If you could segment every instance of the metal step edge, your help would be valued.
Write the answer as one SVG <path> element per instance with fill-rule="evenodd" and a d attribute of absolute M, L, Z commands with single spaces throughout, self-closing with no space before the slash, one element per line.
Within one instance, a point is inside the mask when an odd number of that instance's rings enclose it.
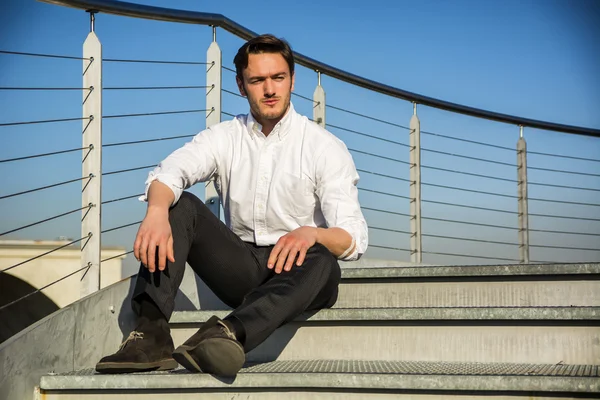
<path fill-rule="evenodd" d="M 76 390 L 92 390 L 108 392 L 112 390 L 174 390 L 233 389 L 283 389 L 296 388 L 309 389 L 406 390 L 511 391 L 579 393 L 600 393 L 600 379 L 597 366 L 587 365 L 557 365 L 523 364 L 404 362 L 338 361 L 334 360 L 310 361 L 277 361 L 244 368 L 235 378 L 216 377 L 208 374 L 193 374 L 181 369 L 175 371 L 116 375 L 100 375 L 90 369 L 62 375 L 46 375 L 41 378 L 40 385 L 42 392 Z M 436 370 L 448 373 L 430 373 Z M 505 372 L 500 374 L 491 372 Z"/>
<path fill-rule="evenodd" d="M 521 276 L 552 276 L 579 275 L 583 278 L 587 275 L 600 275 L 600 263 L 572 263 L 550 264 L 522 264 L 500 265 L 466 266 L 414 266 L 380 267 L 376 266 L 355 268 L 345 267 L 342 262 L 342 280 L 369 279 L 418 278 L 470 277 L 511 277 L 515 278 Z"/>
<path fill-rule="evenodd" d="M 324 309 L 314 313 L 304 313 L 294 321 L 391 321 L 398 320 L 402 321 L 411 320 L 546 320 L 550 321 L 565 320 L 577 321 L 588 320 L 600 320 L 600 307 L 592 307 L 442 307 L 420 308 L 392 308 Z M 213 315 L 223 318 L 229 314 L 230 310 L 204 310 L 200 311 L 177 311 L 172 314 L 169 323 L 174 324 L 204 323 Z"/>

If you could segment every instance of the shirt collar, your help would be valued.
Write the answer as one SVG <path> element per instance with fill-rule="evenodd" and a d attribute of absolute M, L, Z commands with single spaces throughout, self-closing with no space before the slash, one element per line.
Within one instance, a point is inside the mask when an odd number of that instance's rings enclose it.
<path fill-rule="evenodd" d="M 269 136 L 276 135 L 281 141 L 288 134 L 292 125 L 292 121 L 295 110 L 291 101 L 289 107 L 285 115 L 275 126 Z M 258 122 L 256 120 L 251 112 L 249 112 L 248 115 L 246 127 L 254 139 L 254 135 L 258 136 L 262 135 L 262 125 Z"/>

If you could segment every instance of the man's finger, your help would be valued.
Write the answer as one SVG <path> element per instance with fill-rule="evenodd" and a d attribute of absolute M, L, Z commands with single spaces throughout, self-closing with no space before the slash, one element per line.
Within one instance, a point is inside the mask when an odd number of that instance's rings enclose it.
<path fill-rule="evenodd" d="M 287 260 L 284 267 L 284 270 L 289 272 L 291 269 L 295 259 L 296 259 L 298 252 L 301 249 L 298 247 L 293 247 L 289 253 L 288 252 Z"/>
<path fill-rule="evenodd" d="M 268 261 L 267 266 L 270 270 L 274 267 L 275 263 L 277 260 L 282 248 L 283 248 L 283 244 L 281 242 L 281 238 L 271 251 Z"/>
<path fill-rule="evenodd" d="M 291 249 L 291 245 L 286 245 L 281 251 L 278 256 L 277 261 L 276 267 L 275 268 L 275 272 L 278 274 L 282 272 L 287 256 Z"/>
<path fill-rule="evenodd" d="M 296 264 L 297 266 L 301 266 L 303 263 L 305 259 L 307 252 L 308 249 L 304 246 L 300 249 Z"/>
<path fill-rule="evenodd" d="M 167 242 L 166 238 L 162 240 L 161 241 L 158 246 L 158 258 L 157 262 L 159 270 L 163 271 L 166 267 L 167 247 Z"/>
<path fill-rule="evenodd" d="M 156 268 L 156 264 L 155 261 L 157 249 L 157 245 L 155 240 L 151 239 L 148 245 L 147 251 L 148 263 L 148 268 L 151 272 L 155 272 Z"/>
<path fill-rule="evenodd" d="M 147 255 L 148 241 L 146 236 L 145 234 L 142 238 L 140 246 L 138 251 L 140 256 L 140 260 L 143 265 L 147 268 L 148 268 L 148 259 Z"/>
<path fill-rule="evenodd" d="M 140 247 L 142 243 L 142 235 L 140 231 L 138 230 L 133 246 L 134 251 L 134 255 L 137 260 L 140 261 L 141 257 L 140 252 Z"/>
<path fill-rule="evenodd" d="M 167 243 L 167 255 L 169 260 L 173 263 L 175 262 L 173 244 L 173 239 L 172 235 L 170 236 L 169 237 Z"/>

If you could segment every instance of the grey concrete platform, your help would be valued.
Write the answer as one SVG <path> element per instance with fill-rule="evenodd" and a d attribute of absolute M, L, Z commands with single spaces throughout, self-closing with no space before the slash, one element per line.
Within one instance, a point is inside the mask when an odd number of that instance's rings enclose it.
<path fill-rule="evenodd" d="M 478 320 L 506 320 L 587 321 L 595 320 L 600 322 L 600 306 L 593 307 L 588 307 L 412 307 L 400 308 L 326 309 L 313 313 L 306 313 L 296 319 L 297 322 L 304 321 L 321 322 L 343 321 L 347 322 L 366 321 L 404 321 L 411 320 L 415 321 L 430 320 L 463 320 L 467 321 Z M 223 318 L 230 312 L 226 310 L 202 310 L 200 311 L 184 311 L 174 312 L 170 320 L 170 324 L 193 324 L 206 322 L 213 314 Z"/>
<path fill-rule="evenodd" d="M 405 393 L 409 391 L 424 391 L 431 394 L 441 390 L 446 396 L 467 395 L 472 391 L 499 395 L 506 392 L 517 396 L 520 391 L 534 399 L 534 394 L 569 394 L 600 393 L 600 377 L 597 365 L 567 365 L 475 363 L 403 362 L 344 361 L 329 360 L 325 361 L 288 361 L 262 364 L 246 367 L 234 378 L 215 377 L 207 374 L 193 374 L 181 369 L 169 372 L 146 373 L 123 375 L 101 375 L 89 370 L 57 375 L 46 375 L 41 378 L 40 390 L 45 399 L 59 399 L 61 394 L 79 394 L 81 399 L 86 399 L 86 395 L 104 393 L 107 399 L 118 398 L 130 398 L 135 392 L 144 391 L 145 398 L 167 398 L 178 391 L 185 393 L 207 393 L 206 398 L 221 391 L 232 391 L 244 393 L 245 398 L 260 398 L 251 396 L 254 392 L 266 390 L 284 393 L 300 389 L 317 395 L 326 391 L 337 393 L 346 391 L 359 392 L 366 396 L 370 393 Z"/>
<path fill-rule="evenodd" d="M 263 343 L 247 355 L 248 360 L 261 362 L 279 360 L 323 360 L 332 359 L 355 360 L 397 360 L 492 362 L 522 363 L 529 362 L 545 363 L 600 364 L 600 307 L 543 307 L 517 308 L 479 307 L 475 308 L 403 308 L 381 309 L 334 309 L 322 310 L 315 314 L 306 314 L 278 329 Z M 176 346 L 182 343 L 195 333 L 201 324 L 213 315 L 224 318 L 228 311 L 175 312 L 171 320 L 172 336 Z"/>
<path fill-rule="evenodd" d="M 376 267 L 376 261 L 365 260 L 360 268 L 349 268 L 343 263 L 339 297 L 334 308 L 417 307 L 467 307 L 488 306 L 511 307 L 549 306 L 600 306 L 600 264 L 549 264 L 465 266 L 416 266 Z M 176 310 L 185 311 L 204 309 L 228 309 L 198 277 L 188 268 L 176 304 Z"/>

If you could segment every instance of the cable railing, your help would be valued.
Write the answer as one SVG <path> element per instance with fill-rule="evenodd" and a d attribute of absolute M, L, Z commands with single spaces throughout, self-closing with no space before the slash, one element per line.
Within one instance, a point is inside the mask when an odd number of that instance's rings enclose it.
<path fill-rule="evenodd" d="M 458 134 L 450 134 L 441 129 L 434 132 L 421 130 L 417 107 L 431 107 L 468 116 L 510 124 L 600 138 L 600 130 L 538 121 L 480 110 L 411 93 L 342 71 L 297 53 L 298 65 L 317 72 L 321 89 L 321 75 L 389 97 L 378 100 L 382 105 L 391 98 L 414 103 L 414 114 L 383 113 L 352 101 L 329 104 L 316 93 L 313 97 L 294 92 L 293 100 L 313 114 L 306 116 L 344 140 L 354 160 L 361 179 L 358 189 L 363 211 L 369 224 L 370 243 L 367 257 L 400 259 L 420 263 L 523 263 L 555 256 L 551 254 L 540 256 L 539 251 L 566 251 L 573 261 L 600 261 L 600 251 L 590 243 L 600 237 L 600 219 L 592 217 L 600 206 L 598 182 L 578 180 L 600 178 L 594 170 L 539 162 L 544 157 L 554 160 L 600 163 L 599 159 L 569 154 L 553 154 L 543 149 L 525 150 L 503 145 L 491 134 L 489 143 L 462 129 L 452 128 Z M 145 174 L 156 165 L 150 162 L 169 153 L 165 146 L 193 138 L 194 134 L 175 134 L 191 130 L 171 124 L 161 124 L 161 118 L 135 125 L 130 121 L 152 116 L 175 116 L 178 125 L 189 115 L 197 118 L 190 124 L 196 132 L 221 120 L 248 112 L 236 105 L 242 95 L 221 85 L 222 71 L 228 72 L 223 80 L 234 86 L 235 69 L 221 65 L 221 61 L 209 53 L 206 60 L 176 60 L 126 57 L 104 58 L 95 54 L 77 56 L 19 52 L 0 50 L 0 55 L 76 60 L 84 63 L 84 84 L 1 86 L 0 93 L 81 92 L 85 109 L 62 115 L 80 115 L 84 117 L 62 118 L 39 117 L 21 121 L 0 121 L 0 131 L 23 125 L 39 125 L 81 121 L 83 137 L 97 135 L 100 121 L 113 121 L 110 130 L 105 128 L 101 143 L 67 146 L 55 151 L 21 151 L 22 156 L 0 156 L 0 166 L 18 161 L 31 162 L 51 156 L 67 157 L 81 151 L 83 168 L 105 149 L 116 149 L 95 173 L 83 173 L 81 178 L 66 180 L 0 196 L 1 201 L 81 181 L 83 194 L 106 177 L 119 176 L 108 181 L 128 182 L 117 189 L 107 190 L 104 182 L 93 201 L 79 203 L 87 206 L 54 212 L 48 217 L 31 219 L 0 233 L 3 237 L 81 212 L 84 225 L 101 206 L 110 205 L 118 224 L 104 229 L 94 222 L 94 233 L 9 267 L 0 272 L 13 271 L 30 262 L 67 247 L 82 244 L 81 268 L 37 290 L 41 291 L 77 273 L 92 271 L 91 266 L 128 256 L 130 251 L 106 258 L 89 261 L 84 247 L 97 245 L 92 241 L 104 234 L 124 235 L 141 222 L 132 211 L 135 203 L 125 201 L 139 198 L 143 193 L 131 194 L 130 181 L 142 186 Z M 104 62 L 114 65 L 132 64 L 132 68 L 145 64 L 176 68 L 180 66 L 207 66 L 206 82 L 197 82 L 197 69 L 182 83 L 157 79 L 150 84 L 130 79 L 106 86 L 91 82 L 96 66 Z M 192 106 L 177 106 L 166 100 L 139 111 L 102 113 L 95 102 L 103 91 L 146 94 L 156 92 L 166 97 L 173 90 L 194 100 Z M 197 14 L 191 20 L 203 24 L 210 20 L 215 33 L 218 26 L 246 39 L 255 34 L 218 16 Z M 118 3 L 107 8 L 103 1 L 53 1 L 77 7 L 93 3 L 100 12 L 123 13 Z M 176 17 L 156 16 L 156 8 L 139 5 L 129 16 L 153 16 L 174 21 Z M 135 167 L 118 167 L 115 162 L 136 153 L 126 163 Z M 536 157 L 534 163 L 520 164 L 523 155 Z M 559 177 L 578 178 L 577 182 L 562 182 Z M 457 146 L 463 145 L 482 148 L 478 152 Z M 579 238 L 587 241 L 577 244 L 564 238 Z M 529 180 L 526 173 L 546 174 Z M 433 140 L 423 147 L 420 142 L 424 137 Z M 207 182 L 205 198 L 209 198 L 211 184 Z M 544 220 L 554 220 L 554 225 L 544 225 Z M 156 131 L 144 132 L 156 124 Z"/>

